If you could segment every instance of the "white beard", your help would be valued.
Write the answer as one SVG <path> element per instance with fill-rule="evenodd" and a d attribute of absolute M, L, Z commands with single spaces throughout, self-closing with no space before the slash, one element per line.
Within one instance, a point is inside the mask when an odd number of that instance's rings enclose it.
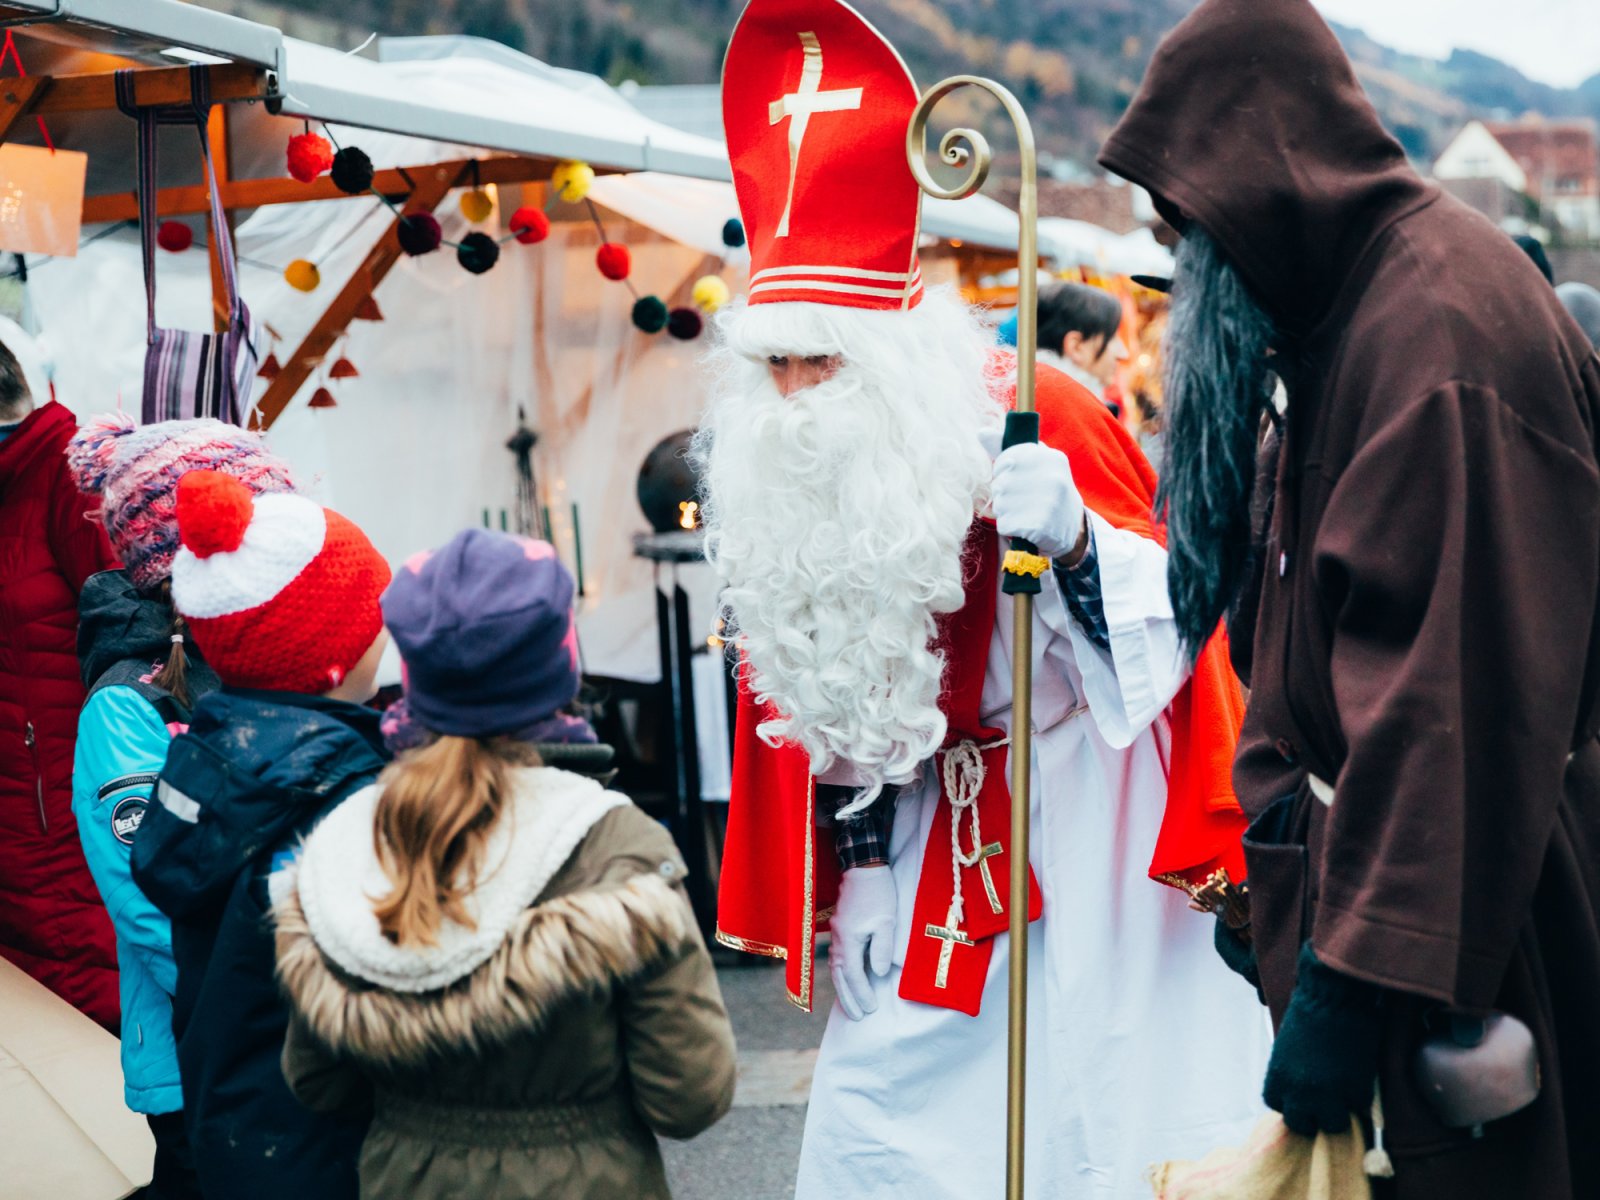
<path fill-rule="evenodd" d="M 946 721 L 939 708 L 944 656 L 933 646 L 937 616 L 958 610 L 964 602 L 963 546 L 975 512 L 985 505 L 992 465 L 977 436 L 1001 419 L 986 367 L 992 340 L 956 296 L 932 291 L 910 312 L 856 310 L 800 302 L 731 309 L 719 323 L 722 336 L 709 358 L 716 384 L 693 450 L 702 472 L 709 559 L 725 582 L 724 612 L 750 667 L 753 694 L 779 714 L 758 729 L 769 746 L 794 741 L 808 753 L 813 774 L 823 775 L 842 762 L 863 791 L 843 812 L 858 811 L 888 783 L 908 782 L 945 739 Z M 771 381 L 768 355 L 839 355 L 844 363 L 832 380 L 784 399 Z"/>

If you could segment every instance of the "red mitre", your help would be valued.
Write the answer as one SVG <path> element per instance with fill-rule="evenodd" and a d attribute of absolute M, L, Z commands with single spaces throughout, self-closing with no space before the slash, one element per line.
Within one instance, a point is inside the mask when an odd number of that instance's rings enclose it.
<path fill-rule="evenodd" d="M 750 0 L 732 36 L 723 69 L 723 118 L 737 196 L 751 254 L 749 304 L 800 301 L 873 309 L 905 310 L 918 304 L 923 288 L 917 256 L 921 193 L 906 160 L 907 129 L 920 94 L 906 66 L 892 46 L 852 8 L 839 0 Z"/>

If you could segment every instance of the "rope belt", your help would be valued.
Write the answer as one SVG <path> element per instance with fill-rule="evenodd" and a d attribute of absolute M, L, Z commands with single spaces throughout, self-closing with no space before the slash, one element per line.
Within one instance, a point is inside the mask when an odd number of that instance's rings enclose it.
<path fill-rule="evenodd" d="M 958 930 L 965 915 L 961 868 L 976 866 L 984 856 L 977 801 L 986 778 L 986 768 L 983 758 L 984 751 L 1009 745 L 1011 738 L 1005 737 L 980 745 L 969 738 L 941 751 L 943 790 L 953 809 L 951 826 L 953 889 L 952 901 L 947 918 L 947 928 Z M 970 854 L 962 850 L 960 832 L 963 813 L 968 817 L 973 848 Z"/>

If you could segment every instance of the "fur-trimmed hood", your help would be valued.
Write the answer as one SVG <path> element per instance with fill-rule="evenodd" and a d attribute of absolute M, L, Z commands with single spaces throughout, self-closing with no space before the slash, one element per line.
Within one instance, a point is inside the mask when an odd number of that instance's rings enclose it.
<path fill-rule="evenodd" d="M 622 984 L 687 949 L 693 918 L 676 884 L 682 869 L 674 857 L 652 872 L 590 881 L 534 904 L 600 820 L 630 802 L 586 779 L 546 767 L 520 771 L 514 801 L 490 840 L 479 884 L 466 902 L 476 926 L 445 922 L 433 947 L 395 946 L 380 931 L 372 903 L 391 886 L 378 860 L 373 836 L 378 784 L 355 794 L 325 819 L 306 842 L 296 863 L 272 878 L 280 979 L 292 1003 L 314 1033 L 329 1048 L 375 1065 L 415 1066 L 440 1053 L 476 1051 L 541 1027 L 549 1013 L 564 1002 Z"/>
<path fill-rule="evenodd" d="M 559 1005 L 621 985 L 685 952 L 691 944 L 692 915 L 681 892 L 663 875 L 640 874 L 626 884 L 567 894 L 524 910 L 490 958 L 458 983 L 433 993 L 409 994 L 381 988 L 343 972 L 326 958 L 311 935 L 297 891 L 287 891 L 276 904 L 279 976 L 291 1002 L 314 1035 L 330 1050 L 379 1067 L 419 1067 L 438 1055 L 477 1053 L 539 1028 Z"/>

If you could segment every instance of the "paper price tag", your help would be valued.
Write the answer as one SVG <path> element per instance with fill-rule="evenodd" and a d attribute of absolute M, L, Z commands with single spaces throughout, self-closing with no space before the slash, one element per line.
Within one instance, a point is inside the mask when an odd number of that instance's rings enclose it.
<path fill-rule="evenodd" d="M 86 153 L 7 143 L 0 145 L 0 250 L 18 253 L 73 257 L 78 251 L 87 162 Z"/>

